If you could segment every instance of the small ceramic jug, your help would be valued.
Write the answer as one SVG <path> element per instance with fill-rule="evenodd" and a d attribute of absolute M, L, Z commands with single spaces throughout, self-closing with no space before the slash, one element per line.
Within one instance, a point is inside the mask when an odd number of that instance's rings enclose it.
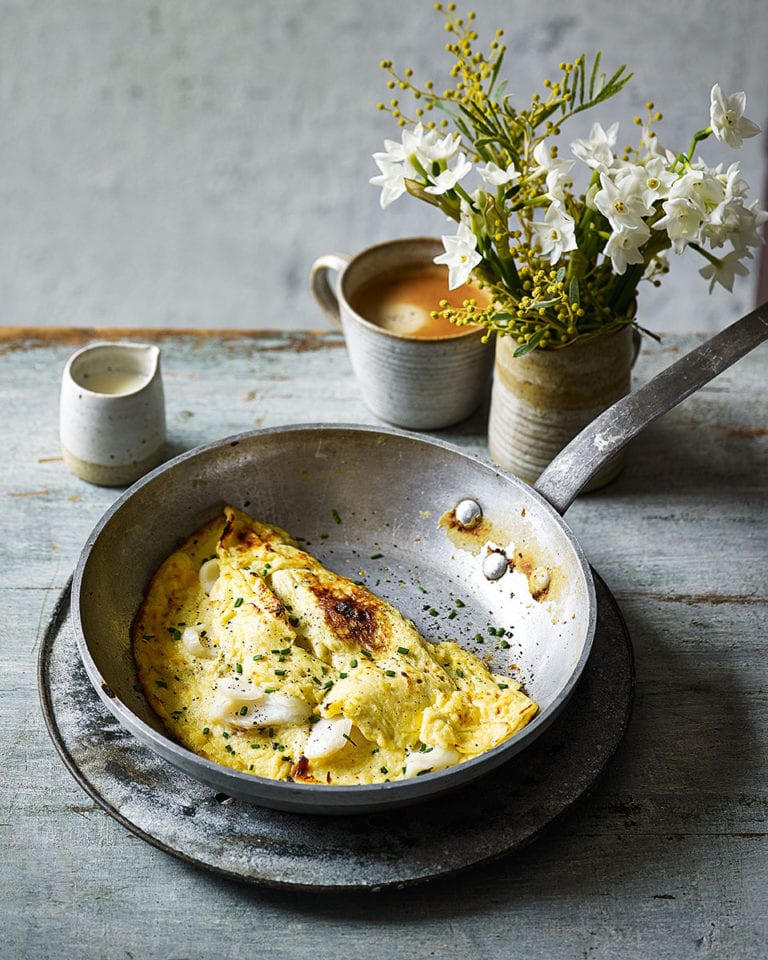
<path fill-rule="evenodd" d="M 62 379 L 60 406 L 60 437 L 64 461 L 73 474 L 91 483 L 106 486 L 124 486 L 134 482 L 163 460 L 166 440 L 164 399 L 160 363 L 160 350 L 154 345 L 118 342 L 92 344 L 75 353 L 68 361 Z"/>

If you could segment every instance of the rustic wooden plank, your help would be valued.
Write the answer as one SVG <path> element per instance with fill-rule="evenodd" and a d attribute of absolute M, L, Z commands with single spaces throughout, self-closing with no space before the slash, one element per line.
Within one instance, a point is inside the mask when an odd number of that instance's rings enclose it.
<path fill-rule="evenodd" d="M 134 837 L 93 803 L 65 769 L 49 740 L 37 701 L 34 663 L 45 623 L 92 526 L 120 491 L 89 487 L 69 475 L 58 456 L 58 380 L 69 353 L 104 331 L 0 331 L 0 399 L 3 405 L 4 457 L 0 459 L 0 517 L 2 521 L 0 732 L 5 757 L 0 787 L 0 958 L 217 958 L 244 954 L 257 958 L 379 957 L 610 958 L 764 957 L 768 937 L 767 778 L 768 693 L 765 566 L 768 555 L 768 400 L 764 350 L 745 359 L 634 441 L 623 476 L 608 489 L 577 499 L 567 519 L 620 602 L 636 651 L 637 699 L 629 730 L 616 756 L 592 793 L 532 846 L 500 862 L 423 888 L 374 896 L 317 895 L 245 887 L 188 867 Z M 341 339 L 335 335 L 118 331 L 114 335 L 161 342 L 172 451 L 249 429 L 302 420 L 371 422 L 358 397 Z M 644 349 L 636 371 L 640 382 L 701 339 L 680 337 Z M 468 423 L 440 434 L 477 455 L 485 455 L 482 413 Z"/>

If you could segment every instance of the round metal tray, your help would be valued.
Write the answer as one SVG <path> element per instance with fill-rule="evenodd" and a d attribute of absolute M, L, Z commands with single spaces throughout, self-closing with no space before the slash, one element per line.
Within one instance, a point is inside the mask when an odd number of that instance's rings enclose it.
<path fill-rule="evenodd" d="M 175 769 L 124 730 L 98 699 L 82 665 L 70 619 L 70 589 L 68 585 L 59 598 L 42 643 L 38 663 L 39 692 L 47 728 L 62 760 L 86 792 L 126 829 L 169 854 L 232 879 L 271 886 L 318 890 L 379 889 L 405 886 L 445 876 L 504 855 L 528 843 L 589 790 L 608 763 L 626 730 L 634 693 L 634 664 L 631 640 L 617 603 L 597 574 L 598 625 L 591 655 L 578 687 L 559 719 L 531 746 L 479 781 L 432 801 L 377 815 L 313 816 L 276 811 L 223 796 Z"/>

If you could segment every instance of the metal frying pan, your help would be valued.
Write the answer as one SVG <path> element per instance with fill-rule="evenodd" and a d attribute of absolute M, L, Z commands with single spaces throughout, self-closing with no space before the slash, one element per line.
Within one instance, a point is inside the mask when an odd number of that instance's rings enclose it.
<path fill-rule="evenodd" d="M 667 369 L 643 388 L 617 403 L 582 432 L 543 473 L 534 488 L 443 442 L 393 430 L 359 426 L 299 425 L 246 433 L 199 447 L 173 459 L 131 487 L 105 514 L 84 546 L 73 580 L 73 620 L 81 657 L 96 691 L 117 719 L 149 748 L 190 775 L 220 791 L 273 808 L 327 815 L 380 810 L 429 798 L 472 781 L 530 745 L 561 711 L 578 681 L 589 656 L 595 625 L 595 593 L 587 559 L 561 516 L 589 479 L 645 425 L 677 404 L 768 337 L 768 305 L 762 306 Z M 532 722 L 514 737 L 479 757 L 441 771 L 390 783 L 356 786 L 327 786 L 263 779 L 205 760 L 170 740 L 137 686 L 129 629 L 148 581 L 161 561 L 187 536 L 217 513 L 226 502 L 291 531 L 331 569 L 364 582 L 407 614 L 429 640 L 452 638 L 489 659 L 499 672 L 515 668 L 541 709 Z M 546 567 L 552 573 L 547 599 L 532 600 L 520 569 L 490 581 L 483 570 L 489 544 L 521 559 L 520 568 Z M 437 523 L 467 497 L 481 505 L 485 521 L 474 533 Z"/>

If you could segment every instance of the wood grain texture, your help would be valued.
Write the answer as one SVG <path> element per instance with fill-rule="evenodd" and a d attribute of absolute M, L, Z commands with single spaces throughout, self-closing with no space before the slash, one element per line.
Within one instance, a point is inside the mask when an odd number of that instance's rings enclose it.
<path fill-rule="evenodd" d="M 42 631 L 92 526 L 120 492 L 87 486 L 68 474 L 59 456 L 57 428 L 59 379 L 68 355 L 85 341 L 79 331 L 0 331 L 0 394 L 3 410 L 0 506 L 2 525 L 0 732 L 4 759 L 0 790 L 0 959 L 28 958 L 273 958 L 452 957 L 630 960 L 638 957 L 763 959 L 768 941 L 768 664 L 766 563 L 768 559 L 768 393 L 765 348 L 750 355 L 633 441 L 624 473 L 610 488 L 577 499 L 566 518 L 622 607 L 637 653 L 637 700 L 627 736 L 594 792 L 530 847 L 481 870 L 399 894 L 314 896 L 246 887 L 199 872 L 143 843 L 114 821 L 83 793 L 59 760 L 45 729 L 36 694 L 35 662 Z M 291 422 L 373 422 L 359 400 L 342 342 L 336 334 L 233 333 L 120 331 L 120 337 L 155 338 L 161 345 L 172 451 L 247 430 Z M 646 344 L 636 369 L 639 383 L 702 339 L 689 335 Z M 485 457 L 484 412 L 441 436 Z M 109 335 L 93 329 L 85 340 Z"/>

